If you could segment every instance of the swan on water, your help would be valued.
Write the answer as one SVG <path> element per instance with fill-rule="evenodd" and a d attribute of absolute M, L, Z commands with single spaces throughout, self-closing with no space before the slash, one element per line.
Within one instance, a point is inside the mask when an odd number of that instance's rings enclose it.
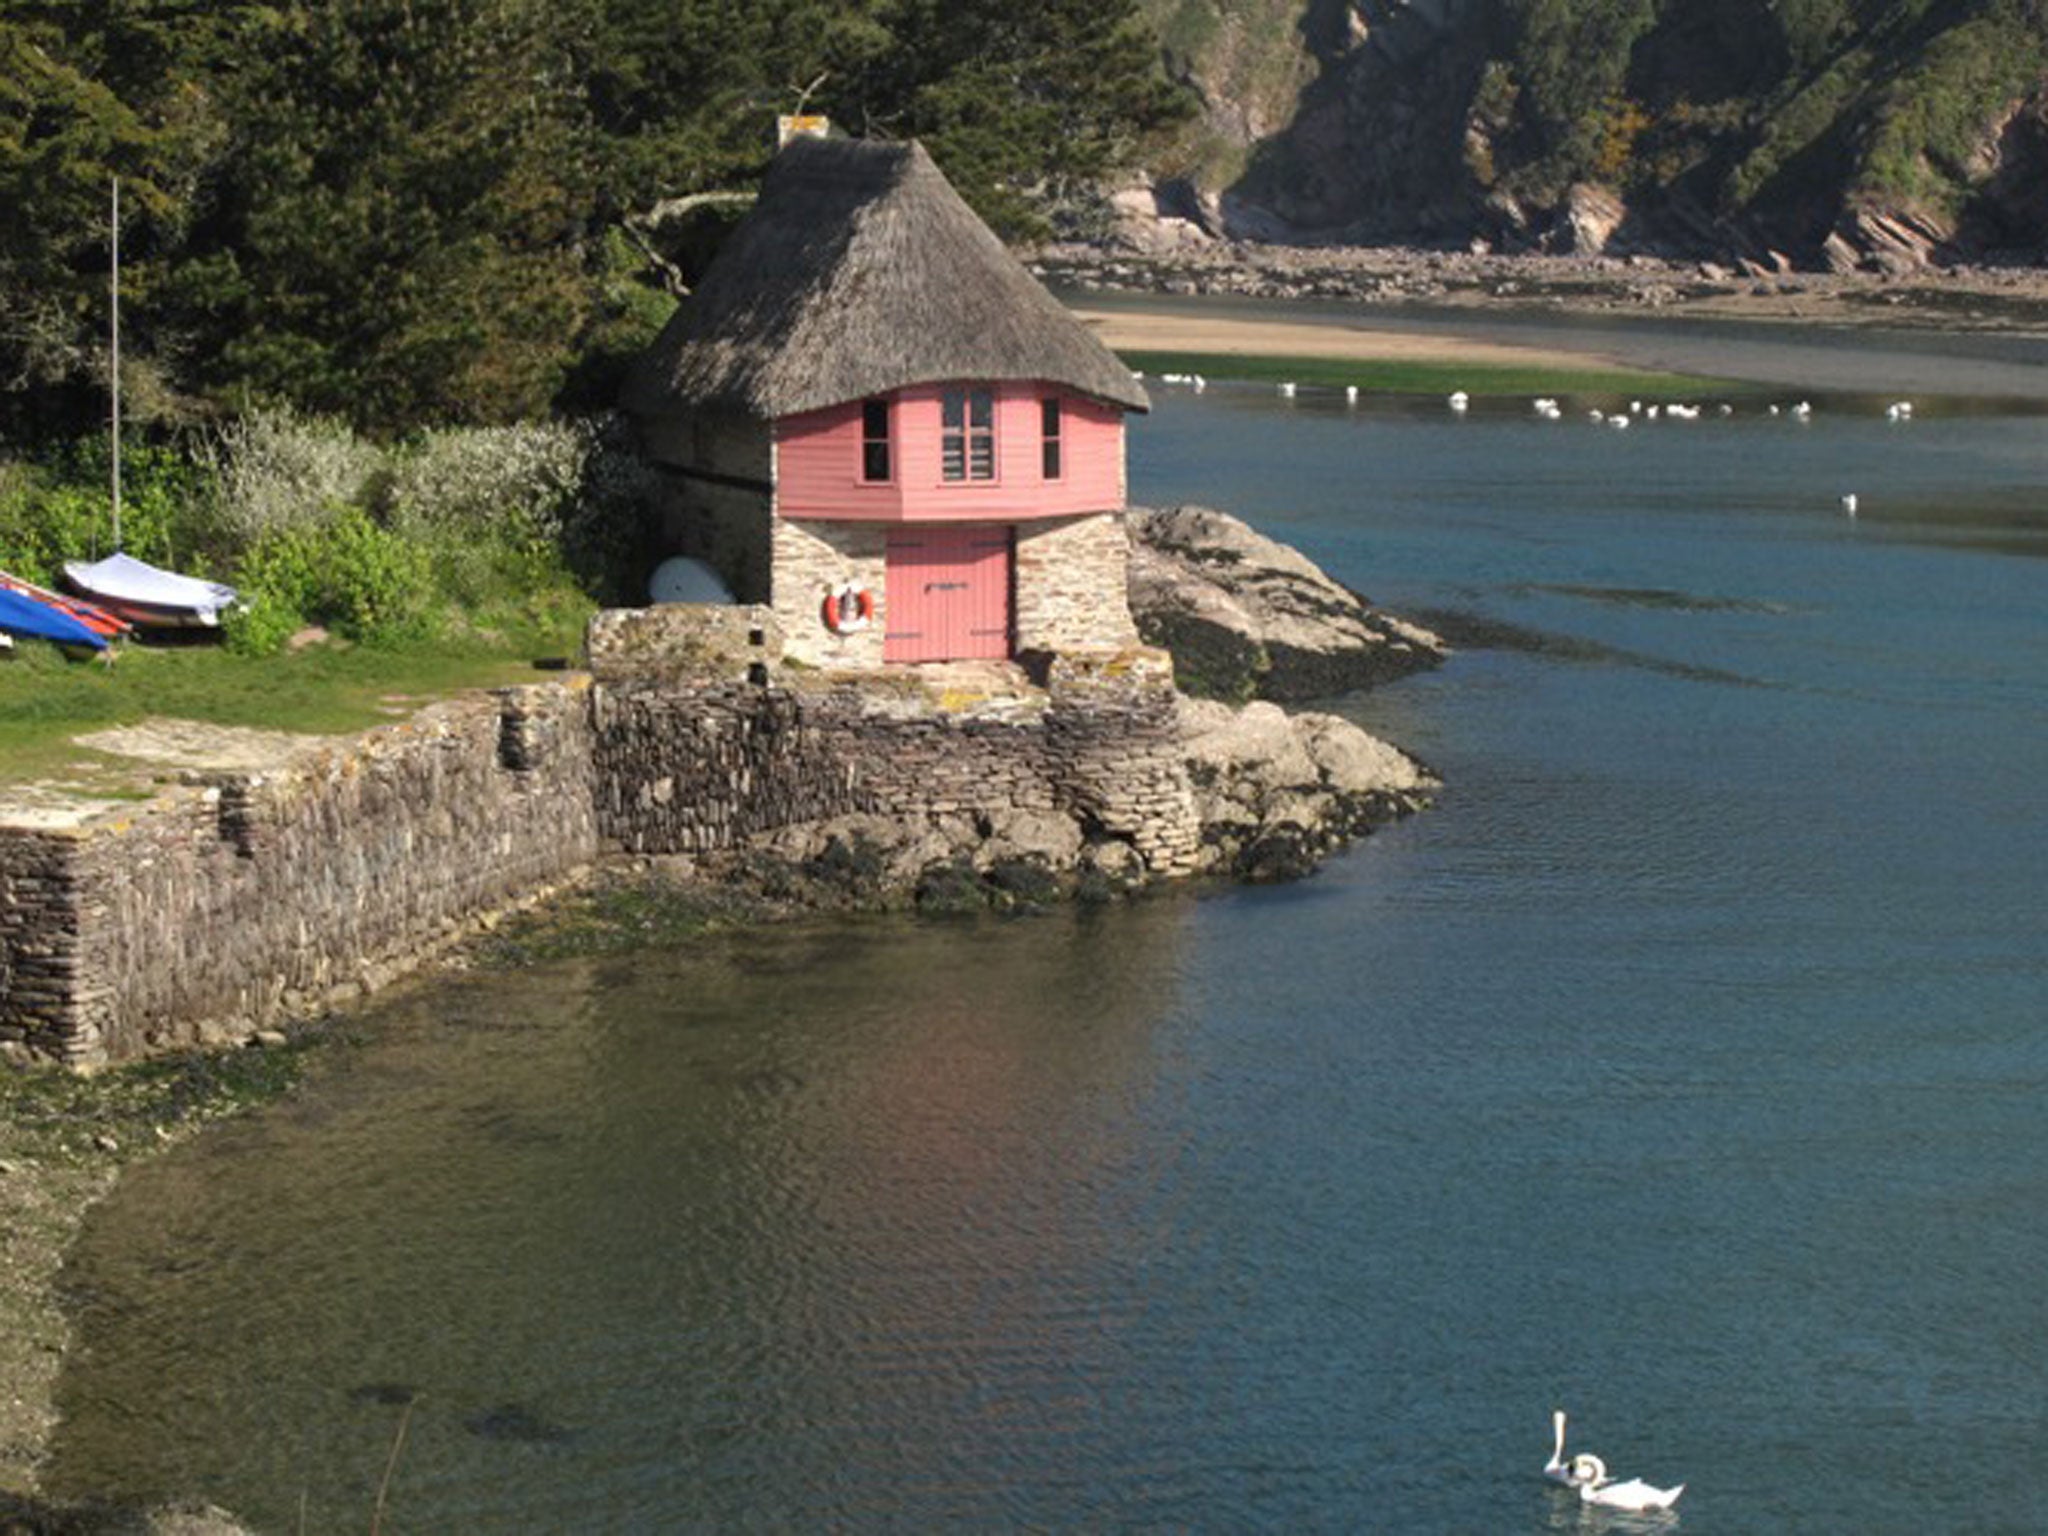
<path fill-rule="evenodd" d="M 1609 1478 L 1604 1462 L 1596 1454 L 1582 1453 L 1572 1458 L 1568 1468 L 1568 1482 L 1577 1488 L 1581 1503 L 1634 1512 L 1665 1511 L 1673 1507 L 1686 1487 L 1682 1483 L 1670 1488 L 1659 1488 L 1638 1479 L 1617 1482 Z"/>
<path fill-rule="evenodd" d="M 1846 493 L 1840 499 L 1840 505 L 1845 515 L 1851 518 L 1856 518 L 1858 510 L 1858 496 L 1854 493 Z"/>
<path fill-rule="evenodd" d="M 1291 398 L 1295 396 L 1297 388 L 1296 383 L 1292 381 L 1285 381 L 1278 384 L 1278 392 L 1282 397 Z"/>
<path fill-rule="evenodd" d="M 1356 404 L 1359 394 L 1359 388 L 1355 385 L 1347 385 L 1345 395 L 1347 404 Z"/>
<path fill-rule="evenodd" d="M 1569 1486 L 1573 1484 L 1570 1467 L 1563 1457 L 1566 1431 L 1566 1412 L 1557 1408 L 1552 1414 L 1554 1437 L 1553 1451 L 1549 1460 L 1543 1468 L 1543 1475 L 1551 1480 Z"/>
<path fill-rule="evenodd" d="M 1898 401 L 1888 406 L 1886 412 L 1888 419 L 1895 422 L 1910 419 L 1913 412 L 1913 407 L 1911 401 Z"/>
<path fill-rule="evenodd" d="M 1447 401 L 1449 408 L 1455 412 L 1463 412 L 1467 410 L 1469 405 L 1469 395 L 1461 390 L 1450 394 Z"/>

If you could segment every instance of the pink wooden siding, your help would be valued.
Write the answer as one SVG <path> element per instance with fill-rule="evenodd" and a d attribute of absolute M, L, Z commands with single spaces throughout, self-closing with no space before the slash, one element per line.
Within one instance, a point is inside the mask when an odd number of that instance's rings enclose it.
<path fill-rule="evenodd" d="M 1004 382 L 996 388 L 996 474 L 993 480 L 948 482 L 941 475 L 941 386 L 909 388 L 894 396 L 892 479 L 882 484 L 862 480 L 861 401 L 785 418 L 775 422 L 776 511 L 790 517 L 898 522 L 1026 519 L 1114 509 L 1123 505 L 1123 422 L 1121 409 L 1030 383 Z M 1062 476 L 1049 482 L 1042 473 L 1042 401 L 1050 392 L 1062 398 Z"/>
<path fill-rule="evenodd" d="M 885 661 L 902 662 L 1006 658 L 1010 653 L 1011 532 L 1007 526 L 929 525 L 890 529 L 885 542 Z"/>

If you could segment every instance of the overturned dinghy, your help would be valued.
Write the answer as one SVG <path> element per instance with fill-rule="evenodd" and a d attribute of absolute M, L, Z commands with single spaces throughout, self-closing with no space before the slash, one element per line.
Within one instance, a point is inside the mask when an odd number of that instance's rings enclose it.
<path fill-rule="evenodd" d="M 59 608 L 9 588 L 0 587 L 0 631 L 11 637 L 17 636 L 43 639 L 65 647 L 96 651 L 106 649 L 108 640 L 85 623 Z"/>
<path fill-rule="evenodd" d="M 163 570 L 120 552 L 94 563 L 68 562 L 62 567 L 66 581 L 91 601 L 142 628 L 217 628 L 222 612 L 240 602 L 238 591 L 226 585 Z"/>
<path fill-rule="evenodd" d="M 109 642 L 127 635 L 131 627 L 127 621 L 89 602 L 41 587 L 0 569 L 0 589 L 25 597 L 77 620 Z"/>

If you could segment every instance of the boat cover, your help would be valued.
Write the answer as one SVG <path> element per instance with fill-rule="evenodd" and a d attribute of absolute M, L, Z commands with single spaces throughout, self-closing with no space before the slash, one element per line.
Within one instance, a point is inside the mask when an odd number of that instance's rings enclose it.
<path fill-rule="evenodd" d="M 97 650 L 106 649 L 106 638 L 75 618 L 28 595 L 0 587 L 0 628 L 14 635 L 42 638 L 63 645 L 82 646 Z"/>
<path fill-rule="evenodd" d="M 239 594 L 230 586 L 163 570 L 121 552 L 94 563 L 67 562 L 63 568 L 68 579 L 89 596 L 161 609 L 187 611 L 204 616 L 214 616 L 239 600 Z"/>

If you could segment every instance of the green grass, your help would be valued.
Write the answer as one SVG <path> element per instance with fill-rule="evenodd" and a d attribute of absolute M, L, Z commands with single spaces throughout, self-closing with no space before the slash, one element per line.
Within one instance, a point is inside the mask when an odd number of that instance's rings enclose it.
<path fill-rule="evenodd" d="M 90 785 L 109 762 L 70 745 L 76 735 L 160 716 L 314 734 L 353 732 L 392 719 L 394 711 L 464 690 L 536 679 L 538 658 L 572 656 L 580 649 L 581 614 L 561 616 L 526 633 L 395 645 L 321 645 L 268 659 L 233 655 L 211 640 L 123 645 L 115 665 L 69 660 L 50 645 L 24 639 L 0 666 L 0 784 L 58 779 Z M 103 776 L 102 792 L 122 793 L 120 782 Z"/>
<path fill-rule="evenodd" d="M 1165 373 L 1198 373 L 1213 381 L 1274 382 L 1289 380 L 1308 386 L 1340 388 L 1351 385 L 1372 394 L 1439 396 L 1461 389 L 1474 397 L 1558 395 L 1706 395 L 1731 392 L 1744 387 L 1728 381 L 1603 366 L 1480 364 L 1423 360 L 1350 361 L 1341 359 L 1256 356 L 1233 354 L 1131 351 L 1118 354 L 1128 365 L 1153 377 Z"/>

